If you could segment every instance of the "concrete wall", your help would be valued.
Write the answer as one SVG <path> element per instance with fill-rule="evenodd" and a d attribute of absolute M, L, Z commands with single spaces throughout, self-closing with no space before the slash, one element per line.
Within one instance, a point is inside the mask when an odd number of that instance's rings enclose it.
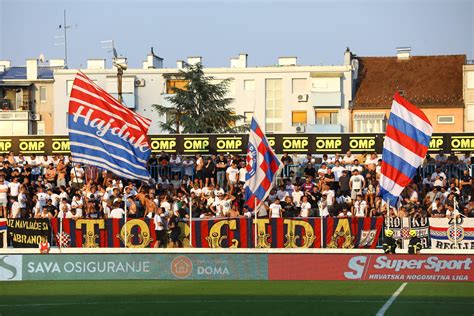
<path fill-rule="evenodd" d="M 445 133 L 464 132 L 464 108 L 422 108 L 421 110 L 423 111 L 430 121 L 433 127 L 433 133 Z M 352 115 L 352 119 L 356 113 L 376 113 L 384 112 L 386 116 L 386 121 L 388 122 L 389 115 L 390 113 L 390 109 L 367 109 L 365 110 L 354 110 Z M 454 116 L 454 124 L 438 124 L 438 116 Z"/>
<path fill-rule="evenodd" d="M 464 65 L 463 68 L 464 72 L 463 83 L 463 97 L 465 105 L 465 118 L 464 123 L 465 121 L 464 129 L 466 132 L 470 132 L 474 131 L 474 64 L 470 65 Z"/>
<path fill-rule="evenodd" d="M 265 115 L 265 80 L 273 78 L 282 79 L 283 115 L 283 132 L 294 133 L 296 128 L 292 126 L 291 117 L 291 110 L 307 110 L 308 124 L 315 124 L 315 119 L 311 88 L 312 73 L 341 73 L 341 83 L 342 105 L 339 109 L 340 113 L 340 123 L 344 126 L 343 131 L 348 133 L 350 116 L 348 111 L 349 103 L 352 99 L 352 68 L 349 64 L 345 66 L 298 66 L 231 68 L 204 68 L 206 75 L 215 77 L 217 81 L 228 78 L 233 78 L 230 88 L 229 97 L 235 98 L 232 106 L 237 114 L 242 115 L 246 112 L 253 112 L 264 129 Z M 178 73 L 178 69 L 128 69 L 124 74 L 124 78 L 128 76 L 145 80 L 145 87 L 135 87 L 136 112 L 153 120 L 149 133 L 156 134 L 161 132 L 157 122 L 165 120 L 152 111 L 151 104 L 171 105 L 166 99 L 166 81 L 165 76 Z M 55 115 L 54 134 L 67 134 L 66 115 L 69 99 L 67 91 L 67 81 L 72 82 L 77 71 L 73 69 L 61 69 L 55 71 L 54 96 L 54 111 Z M 82 71 L 103 88 L 107 89 L 107 78 L 115 78 L 116 72 L 111 69 L 87 69 Z M 309 95 L 308 102 L 298 102 L 298 93 L 292 93 L 292 82 L 293 78 L 303 78 L 307 80 L 307 91 L 302 92 Z M 255 91 L 244 91 L 244 80 L 254 80 Z"/>

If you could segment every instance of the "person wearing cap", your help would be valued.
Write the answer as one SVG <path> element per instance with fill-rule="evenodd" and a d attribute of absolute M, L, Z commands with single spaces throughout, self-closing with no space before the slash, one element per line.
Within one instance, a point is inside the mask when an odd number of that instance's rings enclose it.
<path fill-rule="evenodd" d="M 386 229 L 385 232 L 385 237 L 383 241 L 383 249 L 384 253 L 389 254 L 395 254 L 396 252 L 396 248 L 401 245 L 401 239 L 397 240 L 393 237 L 394 233 L 392 229 Z"/>
<path fill-rule="evenodd" d="M 408 248 L 408 253 L 411 254 L 420 254 L 420 251 L 423 247 L 421 241 L 421 240 L 417 235 L 416 231 L 411 229 L 409 233 L 410 237 Z"/>

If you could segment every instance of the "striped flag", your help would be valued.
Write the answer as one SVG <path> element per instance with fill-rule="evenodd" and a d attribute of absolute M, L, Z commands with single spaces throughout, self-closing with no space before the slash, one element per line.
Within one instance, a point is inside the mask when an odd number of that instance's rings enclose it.
<path fill-rule="evenodd" d="M 70 148 L 74 162 L 92 165 L 108 170 L 119 176 L 130 179 L 149 180 L 150 176 L 146 166 L 151 151 L 148 140 L 147 133 L 151 121 L 133 112 L 125 107 L 81 72 L 78 72 L 74 81 L 70 97 L 68 116 Z"/>
<path fill-rule="evenodd" d="M 383 147 L 382 168 L 380 180 L 380 194 L 385 202 L 388 200 L 391 206 L 396 206 L 399 197 L 405 187 L 409 185 L 415 175 L 417 169 L 421 164 L 428 150 L 433 129 L 431 123 L 423 112 L 397 93 L 396 93 L 393 101 Z"/>
<path fill-rule="evenodd" d="M 271 190 L 273 181 L 282 164 L 273 151 L 266 138 L 256 121 L 254 117 L 252 119 L 250 130 L 247 154 L 246 160 L 247 166 L 245 189 L 245 196 L 246 204 L 250 209 L 254 209 L 259 206 L 260 203 L 265 200 Z"/>

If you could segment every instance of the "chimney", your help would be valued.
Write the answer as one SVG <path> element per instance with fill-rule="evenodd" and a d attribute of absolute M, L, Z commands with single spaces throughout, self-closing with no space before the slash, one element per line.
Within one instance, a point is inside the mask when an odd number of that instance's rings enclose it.
<path fill-rule="evenodd" d="M 200 56 L 190 56 L 192 57 L 188 57 L 187 62 L 190 65 L 196 65 L 198 63 L 202 63 L 202 57 Z"/>
<path fill-rule="evenodd" d="M 51 59 L 49 63 L 50 67 L 54 67 L 63 68 L 65 67 L 65 63 L 64 59 Z"/>
<path fill-rule="evenodd" d="M 236 58 L 231 58 L 231 68 L 246 68 L 247 66 L 247 59 L 248 55 L 244 53 L 242 53 Z"/>
<path fill-rule="evenodd" d="M 179 69 L 183 69 L 187 67 L 187 63 L 185 61 L 181 60 L 177 60 L 177 68 Z"/>
<path fill-rule="evenodd" d="M 351 65 L 352 55 L 352 54 L 349 47 L 347 47 L 344 54 L 344 65 Z"/>
<path fill-rule="evenodd" d="M 397 49 L 396 47 L 397 55 L 397 60 L 407 60 L 410 58 L 411 52 L 411 47 L 398 47 Z"/>
<path fill-rule="evenodd" d="M 147 56 L 147 60 L 143 62 L 143 69 L 148 69 L 163 68 L 163 58 L 160 57 L 152 54 L 148 54 Z"/>
<path fill-rule="evenodd" d="M 28 80 L 37 80 L 38 76 L 38 60 L 36 59 L 27 59 L 26 61 L 27 79 Z"/>
<path fill-rule="evenodd" d="M 0 60 L 0 72 L 3 72 L 7 69 L 11 67 L 11 61 L 7 60 Z"/>
<path fill-rule="evenodd" d="M 278 60 L 278 66 L 296 66 L 297 62 L 297 57 L 279 57 Z"/>
<path fill-rule="evenodd" d="M 105 59 L 88 59 L 87 62 L 87 69 L 99 70 L 100 69 L 105 69 L 105 65 L 106 63 Z"/>

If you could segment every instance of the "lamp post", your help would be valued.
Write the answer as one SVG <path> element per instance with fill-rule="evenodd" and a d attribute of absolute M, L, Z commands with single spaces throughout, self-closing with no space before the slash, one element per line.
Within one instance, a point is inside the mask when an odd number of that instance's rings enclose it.
<path fill-rule="evenodd" d="M 117 68 L 117 83 L 118 101 L 123 104 L 122 86 L 122 82 L 123 72 L 127 69 L 127 65 L 125 61 L 119 61 L 118 58 L 114 58 L 113 62 L 114 66 Z"/>

